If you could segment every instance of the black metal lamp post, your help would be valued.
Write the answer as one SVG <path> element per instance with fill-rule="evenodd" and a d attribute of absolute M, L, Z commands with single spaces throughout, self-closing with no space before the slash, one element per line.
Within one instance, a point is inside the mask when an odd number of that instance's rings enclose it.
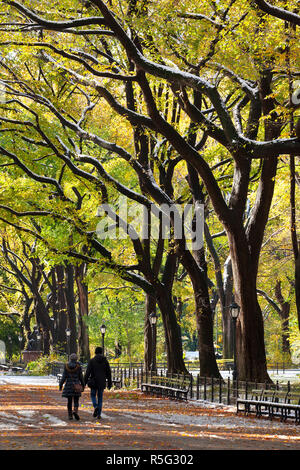
<path fill-rule="evenodd" d="M 240 307 L 237 303 L 233 302 L 230 306 L 230 312 L 233 323 L 233 344 L 234 360 L 233 379 L 233 380 L 237 380 L 238 375 L 237 373 L 236 354 L 236 327 L 237 319 L 239 315 L 240 311 Z"/>
<path fill-rule="evenodd" d="M 102 344 L 103 356 L 104 354 L 104 339 L 106 331 L 106 327 L 103 323 L 100 328 L 100 330 L 102 337 Z"/>
<path fill-rule="evenodd" d="M 37 336 L 39 333 L 39 329 L 38 325 L 35 325 L 33 328 L 33 348 L 31 348 L 35 351 L 39 350 L 38 339 L 37 341 Z"/>
<path fill-rule="evenodd" d="M 150 319 L 151 326 L 152 332 L 152 356 L 151 371 L 156 371 L 156 332 L 157 316 L 155 312 L 152 312 L 149 317 Z"/>
<path fill-rule="evenodd" d="M 70 339 L 71 331 L 68 327 L 65 331 L 67 339 L 67 354 L 69 358 L 70 355 Z"/>

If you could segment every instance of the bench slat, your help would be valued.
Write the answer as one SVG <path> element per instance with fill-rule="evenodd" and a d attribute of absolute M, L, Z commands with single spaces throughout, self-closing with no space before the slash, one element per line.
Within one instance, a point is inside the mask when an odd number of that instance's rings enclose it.
<path fill-rule="evenodd" d="M 277 416 L 284 422 L 287 418 L 293 418 L 296 424 L 300 424 L 300 395 L 291 392 L 279 391 L 275 389 L 271 390 L 262 389 L 260 390 L 252 390 L 250 399 L 246 398 L 237 398 L 237 412 L 242 411 L 247 414 L 254 412 L 258 418 L 264 415 L 268 415 L 270 419 Z M 240 408 L 242 404 L 244 407 Z"/>
<path fill-rule="evenodd" d="M 182 378 L 178 377 L 178 378 L 162 376 L 149 376 L 149 382 L 145 382 L 141 384 L 141 390 L 147 393 L 155 394 L 163 397 L 166 396 L 169 398 L 182 399 L 184 398 L 187 399 L 187 395 L 190 387 L 190 381 L 185 377 Z"/>

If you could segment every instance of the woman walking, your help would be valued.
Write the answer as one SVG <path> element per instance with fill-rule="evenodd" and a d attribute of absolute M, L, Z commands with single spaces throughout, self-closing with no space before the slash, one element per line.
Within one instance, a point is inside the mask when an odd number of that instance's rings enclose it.
<path fill-rule="evenodd" d="M 68 398 L 67 407 L 70 421 L 74 416 L 76 420 L 80 420 L 78 413 L 79 403 L 79 399 L 84 388 L 85 387 L 83 378 L 82 369 L 80 365 L 76 354 L 71 354 L 70 357 L 69 362 L 65 365 L 63 374 L 59 384 L 59 388 L 61 391 L 64 384 L 65 384 L 62 394 L 62 396 Z M 72 408 L 74 403 L 74 409 Z"/>

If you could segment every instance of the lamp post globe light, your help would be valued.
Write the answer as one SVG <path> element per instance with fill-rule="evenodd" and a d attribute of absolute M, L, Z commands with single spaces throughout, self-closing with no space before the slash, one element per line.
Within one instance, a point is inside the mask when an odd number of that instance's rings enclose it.
<path fill-rule="evenodd" d="M 152 354 L 151 371 L 156 371 L 156 332 L 157 316 L 155 312 L 152 312 L 149 317 L 151 325 L 152 333 Z"/>
<path fill-rule="evenodd" d="M 67 354 L 69 358 L 70 355 L 70 339 L 71 331 L 68 327 L 65 331 L 67 339 Z"/>
<path fill-rule="evenodd" d="M 40 351 L 41 349 L 41 334 L 39 330 L 37 330 L 36 339 L 37 337 L 37 350 Z"/>
<path fill-rule="evenodd" d="M 102 337 L 102 344 L 103 356 L 104 354 L 104 339 L 106 331 L 106 327 L 105 324 L 103 324 L 100 326 L 100 330 Z"/>
<path fill-rule="evenodd" d="M 239 315 L 240 311 L 240 307 L 236 302 L 232 302 L 232 303 L 229 308 L 230 308 L 230 312 L 233 323 L 233 345 L 234 361 L 233 376 L 233 380 L 237 380 L 238 376 L 237 372 L 236 355 L 236 327 L 237 319 Z"/>

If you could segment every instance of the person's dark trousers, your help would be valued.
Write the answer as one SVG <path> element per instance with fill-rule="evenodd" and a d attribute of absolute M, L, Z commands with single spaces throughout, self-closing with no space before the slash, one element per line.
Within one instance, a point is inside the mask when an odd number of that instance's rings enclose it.
<path fill-rule="evenodd" d="M 72 414 L 72 405 L 74 399 L 74 410 L 77 411 L 78 411 L 79 403 L 79 397 L 77 396 L 73 396 L 75 397 L 70 396 L 69 398 L 68 396 L 68 406 L 67 404 L 69 416 L 73 415 Z"/>
<path fill-rule="evenodd" d="M 102 388 L 94 389 L 92 387 L 91 392 L 91 398 L 94 408 L 97 408 L 97 416 L 100 417 L 101 417 L 102 408 L 103 398 L 103 390 Z"/>

